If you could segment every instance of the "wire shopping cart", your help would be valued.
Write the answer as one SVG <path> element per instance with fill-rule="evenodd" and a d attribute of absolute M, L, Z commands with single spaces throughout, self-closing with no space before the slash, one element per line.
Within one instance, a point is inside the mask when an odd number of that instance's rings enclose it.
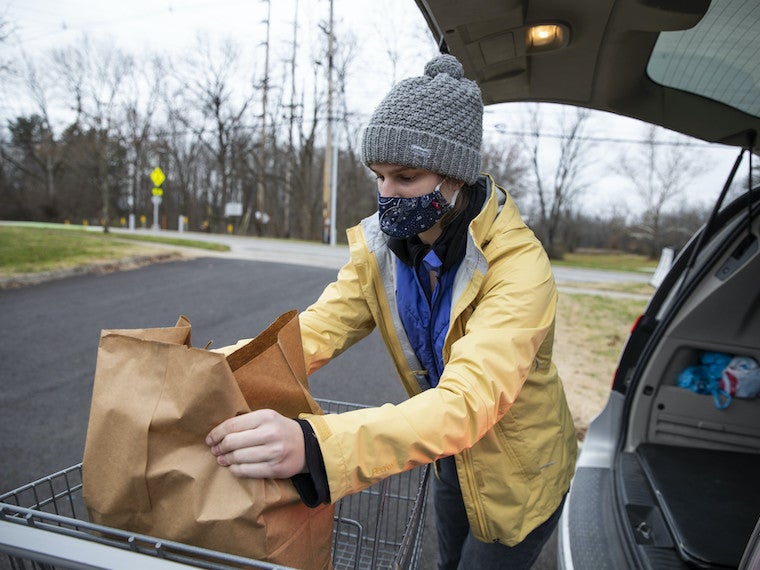
<path fill-rule="evenodd" d="M 78 464 L 17 488 L 0 496 L 0 568 L 13 570 L 32 568 L 121 568 L 162 569 L 188 567 L 215 569 L 240 568 L 282 569 L 276 565 L 90 523 L 82 497 L 82 470 Z M 430 467 L 424 466 L 389 478 L 359 493 L 342 498 L 335 506 L 332 558 L 334 569 L 417 568 L 421 555 Z M 317 400 L 326 413 L 339 413 L 364 406 L 330 400 Z"/>

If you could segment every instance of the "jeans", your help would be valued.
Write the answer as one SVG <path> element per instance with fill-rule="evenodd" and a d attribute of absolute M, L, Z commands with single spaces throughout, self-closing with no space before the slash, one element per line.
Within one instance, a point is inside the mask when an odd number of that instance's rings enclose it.
<path fill-rule="evenodd" d="M 479 541 L 471 534 L 453 457 L 449 457 L 439 461 L 439 477 L 433 479 L 435 519 L 438 538 L 438 570 L 447 570 L 530 569 L 540 554 L 543 547 L 557 526 L 564 502 L 564 498 L 557 510 L 543 523 L 536 528 L 520 543 L 513 547 L 498 543 L 488 543 Z"/>

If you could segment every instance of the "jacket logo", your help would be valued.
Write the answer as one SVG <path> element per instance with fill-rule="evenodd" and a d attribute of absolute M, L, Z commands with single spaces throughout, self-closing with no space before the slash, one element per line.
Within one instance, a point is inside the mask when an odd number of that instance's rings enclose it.
<path fill-rule="evenodd" d="M 391 470 L 391 469 L 393 465 L 394 464 L 391 463 L 384 465 L 373 468 L 372 473 L 374 475 L 385 473 Z"/>

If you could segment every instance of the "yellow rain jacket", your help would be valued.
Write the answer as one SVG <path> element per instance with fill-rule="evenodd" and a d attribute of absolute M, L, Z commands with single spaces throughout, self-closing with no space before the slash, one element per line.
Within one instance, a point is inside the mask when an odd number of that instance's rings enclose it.
<path fill-rule="evenodd" d="M 324 416 L 304 415 L 316 432 L 324 460 L 332 502 L 392 475 L 454 454 L 469 522 L 477 540 L 515 545 L 554 512 L 570 485 L 578 449 L 573 422 L 552 356 L 553 337 L 557 292 L 550 264 L 541 245 L 523 221 L 511 197 L 487 177 L 489 195 L 480 213 L 470 224 L 465 256 L 455 276 L 449 330 L 442 350 L 445 367 L 437 387 L 423 391 L 420 367 L 402 326 L 395 304 L 395 259 L 374 215 L 349 230 L 350 259 L 316 302 L 299 316 L 308 373 L 315 371 L 378 327 L 410 398 L 401 403 Z"/>

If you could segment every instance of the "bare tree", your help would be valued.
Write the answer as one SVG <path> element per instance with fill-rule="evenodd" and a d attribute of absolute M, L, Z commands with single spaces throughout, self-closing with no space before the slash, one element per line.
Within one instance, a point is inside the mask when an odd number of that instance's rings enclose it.
<path fill-rule="evenodd" d="M 613 167 L 630 182 L 644 207 L 637 233 L 649 242 L 648 254 L 652 259 L 656 259 L 665 243 L 665 234 L 672 229 L 663 224 L 663 218 L 668 206 L 675 203 L 683 194 L 689 183 L 709 167 L 700 151 L 690 150 L 684 143 L 687 138 L 671 134 L 657 126 L 650 125 L 645 127 L 644 136 L 642 143 L 620 155 L 619 160 Z"/>
<path fill-rule="evenodd" d="M 288 237 L 293 235 L 293 226 L 292 199 L 294 195 L 295 181 L 294 172 L 297 160 L 296 125 L 301 129 L 302 122 L 299 118 L 302 106 L 296 102 L 299 95 L 295 84 L 294 67 L 294 59 L 291 55 L 291 60 L 283 63 L 282 71 L 279 75 L 278 83 L 272 84 L 285 86 L 284 90 L 278 87 L 271 90 L 266 134 L 255 153 L 255 157 L 248 156 L 247 160 L 252 178 L 260 181 L 266 189 L 266 226 L 260 222 L 260 232 L 265 229 L 269 235 Z"/>
<path fill-rule="evenodd" d="M 127 152 L 128 181 L 127 200 L 130 215 L 134 215 L 135 211 L 146 206 L 146 196 L 140 192 L 141 180 L 145 178 L 149 168 L 149 147 L 155 126 L 154 121 L 163 92 L 162 80 L 165 74 L 165 64 L 159 57 L 155 57 L 146 64 L 140 65 L 125 80 L 122 90 L 122 107 L 123 121 L 117 124 L 115 128 Z"/>
<path fill-rule="evenodd" d="M 293 212 L 295 216 L 293 221 L 298 223 L 300 227 L 293 227 L 294 235 L 299 235 L 306 239 L 321 239 L 322 225 L 322 193 L 317 191 L 318 172 L 316 144 L 316 136 L 320 125 L 319 104 L 312 104 L 311 109 L 311 115 L 309 121 L 302 115 L 297 116 L 296 125 L 298 140 L 294 168 L 294 179 L 293 194 L 294 202 L 300 206 Z M 319 64 L 314 61 L 312 71 L 314 76 L 312 98 L 315 103 L 319 100 L 318 96 L 317 77 L 319 70 Z M 305 109 L 305 95 L 302 95 L 300 108 Z"/>
<path fill-rule="evenodd" d="M 485 139 L 483 143 L 482 150 L 482 170 L 491 174 L 499 185 L 505 188 L 518 203 L 524 195 L 529 186 L 531 171 L 531 164 L 523 146 L 519 140 L 513 139 L 506 141 L 504 139 L 492 140 Z"/>
<path fill-rule="evenodd" d="M 0 45 L 7 44 L 15 29 L 11 22 L 7 16 L 7 10 L 8 6 L 6 5 L 4 13 L 0 13 Z M 4 58 L 0 58 L 0 77 L 11 71 L 13 66 L 11 62 L 3 57 Z"/>
<path fill-rule="evenodd" d="M 31 59 L 25 56 L 25 74 L 24 81 L 30 95 L 36 106 L 43 128 L 40 133 L 42 137 L 37 143 L 37 150 L 38 162 L 44 171 L 44 175 L 47 199 L 53 202 L 55 198 L 55 175 L 61 163 L 60 149 L 55 136 L 50 110 L 50 99 L 52 88 L 49 75 L 41 75 L 38 68 Z"/>
<path fill-rule="evenodd" d="M 19 116 L 15 120 L 6 122 L 10 135 L 10 145 L 6 148 L 0 148 L 0 156 L 13 170 L 21 175 L 17 179 L 19 191 L 18 197 L 27 213 L 38 212 L 55 219 L 58 215 L 56 184 L 56 176 L 61 166 L 61 153 L 51 120 L 50 103 L 51 94 L 55 83 L 49 74 L 40 73 L 38 67 L 30 57 L 22 55 L 22 69 L 17 70 L 20 85 L 34 106 L 34 112 L 28 116 Z M 9 70 L 0 64 L 0 73 Z M 4 33 L 0 22 L 0 34 Z M 0 36 L 0 43 L 6 38 Z"/>
<path fill-rule="evenodd" d="M 51 62 L 44 59 L 40 67 L 30 56 L 22 55 L 22 67 L 17 70 L 20 84 L 34 106 L 34 113 L 28 117 L 18 117 L 13 123 L 9 123 L 13 142 L 19 151 L 23 149 L 24 160 L 20 162 L 10 152 L 2 151 L 3 157 L 24 173 L 26 178 L 24 186 L 28 189 L 31 183 L 43 185 L 44 189 L 36 198 L 38 202 L 35 209 L 39 208 L 52 218 L 56 218 L 58 210 L 56 186 L 57 176 L 61 167 L 61 150 L 53 123 L 54 121 L 51 111 L 51 101 L 54 97 L 56 82 L 52 74 L 39 71 L 51 68 Z"/>
<path fill-rule="evenodd" d="M 118 182 L 111 179 L 110 165 L 113 159 L 112 152 L 113 148 L 112 141 L 117 133 L 117 128 L 121 120 L 119 112 L 119 98 L 123 83 L 134 71 L 134 59 L 114 46 L 102 44 L 94 46 L 85 35 L 80 42 L 66 49 L 55 51 L 53 57 L 57 71 L 64 87 L 73 97 L 70 106 L 76 117 L 75 123 L 93 131 L 99 140 L 95 148 L 98 161 L 98 170 L 97 179 L 91 182 L 100 188 L 102 193 L 102 220 L 104 232 L 108 232 L 110 223 L 111 186 L 117 186 Z"/>
<path fill-rule="evenodd" d="M 374 178 L 360 160 L 357 147 L 364 127 L 364 121 L 353 112 L 349 105 L 349 90 L 352 85 L 350 78 L 355 70 L 359 54 L 358 46 L 359 42 L 352 30 L 341 32 L 338 40 L 334 58 L 336 97 L 336 121 L 340 125 L 343 135 L 338 154 L 337 175 L 340 182 L 337 186 L 336 238 L 339 242 L 345 238 L 345 230 L 373 212 L 377 208 L 376 185 Z M 388 56 L 392 63 L 395 74 L 397 52 L 388 49 Z"/>
<path fill-rule="evenodd" d="M 253 91 L 238 92 L 235 86 L 241 84 L 234 72 L 240 68 L 240 49 L 230 41 L 213 47 L 207 38 L 199 37 L 195 51 L 185 62 L 177 77 L 181 85 L 167 101 L 171 114 L 193 133 L 215 158 L 216 164 L 215 174 L 212 179 L 216 190 L 210 204 L 217 221 L 221 219 L 231 191 L 235 186 L 233 167 L 233 144 L 243 124 L 244 118 L 254 97 Z M 234 196 L 242 200 L 244 196 Z M 242 85 L 249 85 L 245 80 Z"/>
<path fill-rule="evenodd" d="M 47 216 L 55 217 L 57 210 L 52 197 L 48 196 L 45 177 L 46 155 L 41 149 L 40 141 L 50 138 L 43 121 L 39 114 L 28 117 L 20 117 L 6 124 L 10 137 L 8 143 L 0 146 L 0 157 L 6 181 L 1 198 L 4 203 L 3 213 L 7 215 L 13 209 L 19 215 L 33 217 L 39 212 Z"/>
<path fill-rule="evenodd" d="M 537 203 L 537 217 L 534 228 L 551 258 L 561 258 L 563 253 L 559 238 L 561 226 L 568 216 L 575 202 L 586 188 L 585 173 L 590 166 L 592 158 L 589 152 L 592 143 L 583 135 L 591 112 L 587 109 L 562 107 L 559 112 L 557 137 L 558 143 L 558 153 L 551 178 L 544 175 L 543 153 L 546 149 L 546 139 L 543 134 L 542 113 L 539 105 L 533 104 L 528 107 L 528 124 L 523 141 L 529 156 L 535 186 L 534 190 Z"/>
<path fill-rule="evenodd" d="M 165 125 L 158 131 L 155 152 L 167 163 L 163 166 L 171 175 L 172 187 L 177 195 L 176 199 L 180 213 L 190 215 L 190 221 L 196 228 L 201 229 L 205 227 L 200 220 L 207 221 L 210 213 L 207 208 L 210 201 L 208 196 L 210 192 L 209 185 L 203 183 L 206 167 L 204 156 L 208 151 L 197 135 L 188 130 L 176 114 L 170 114 Z"/>

